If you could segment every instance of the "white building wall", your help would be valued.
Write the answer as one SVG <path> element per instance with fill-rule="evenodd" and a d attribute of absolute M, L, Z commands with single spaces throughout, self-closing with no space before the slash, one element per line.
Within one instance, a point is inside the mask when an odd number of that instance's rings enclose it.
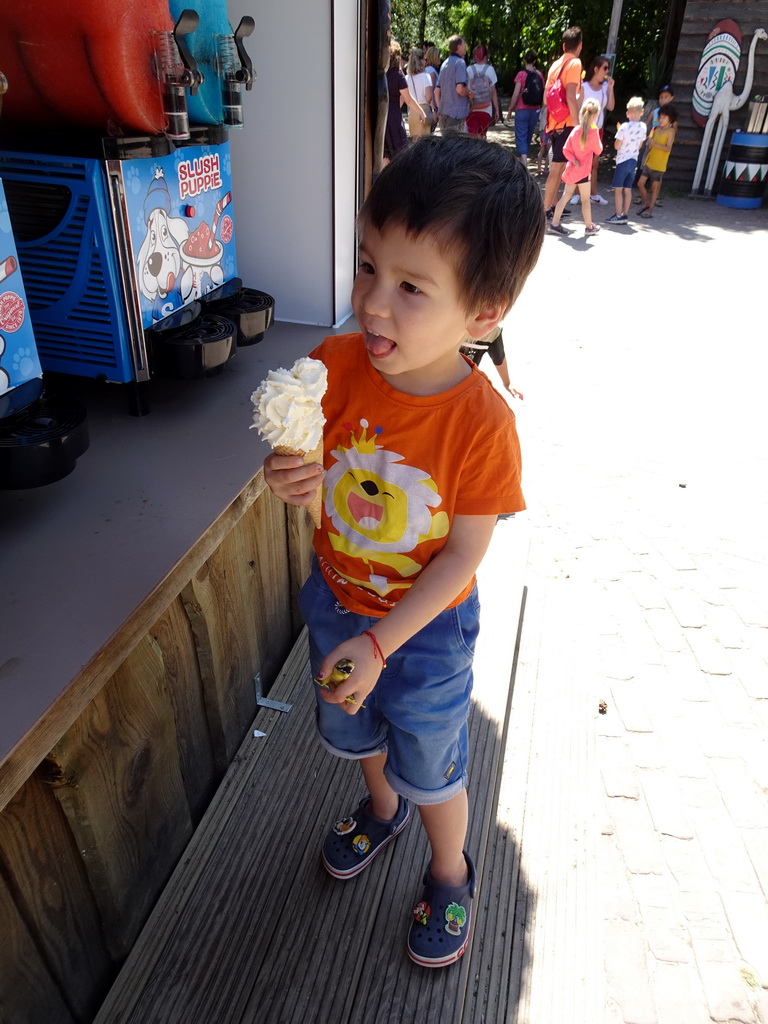
<path fill-rule="evenodd" d="M 343 322 L 350 313 L 349 297 L 354 273 L 355 185 L 357 174 L 359 72 L 359 0 L 230 0 L 229 11 L 233 28 L 246 13 L 256 20 L 255 33 L 245 42 L 257 75 L 252 91 L 244 95 L 245 128 L 230 133 L 233 185 L 237 214 L 238 271 L 245 284 L 265 291 L 274 296 L 276 319 L 331 327 Z"/>

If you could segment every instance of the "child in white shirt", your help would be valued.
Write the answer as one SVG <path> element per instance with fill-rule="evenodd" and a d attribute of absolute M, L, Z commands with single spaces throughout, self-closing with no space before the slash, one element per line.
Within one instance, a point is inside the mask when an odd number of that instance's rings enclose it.
<path fill-rule="evenodd" d="M 627 108 L 628 121 L 619 125 L 615 140 L 615 146 L 617 153 L 613 183 L 615 208 L 615 214 L 608 218 L 606 222 L 614 224 L 624 224 L 628 222 L 628 215 L 632 202 L 632 188 L 637 168 L 639 155 L 646 140 L 647 130 L 646 124 L 641 120 L 644 109 L 644 101 L 639 97 L 633 97 L 628 101 Z"/>

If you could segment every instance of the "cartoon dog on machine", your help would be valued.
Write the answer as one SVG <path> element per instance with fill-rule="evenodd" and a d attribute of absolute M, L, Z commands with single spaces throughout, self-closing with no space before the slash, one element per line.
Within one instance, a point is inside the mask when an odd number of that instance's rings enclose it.
<path fill-rule="evenodd" d="M 139 250 L 137 263 L 140 293 L 152 304 L 152 320 L 160 320 L 189 302 L 220 286 L 225 281 L 221 265 L 223 246 L 214 236 L 221 210 L 231 199 L 229 192 L 217 205 L 213 228 L 202 220 L 191 233 L 187 219 L 171 216 L 171 199 L 162 168 L 157 168 L 144 202 L 144 217 L 146 233 Z"/>
<path fill-rule="evenodd" d="M 185 267 L 181 247 L 188 240 L 189 228 L 184 218 L 170 216 L 171 200 L 162 169 L 158 168 L 147 192 L 144 204 L 144 218 L 146 225 L 146 234 L 140 247 L 137 260 L 138 280 L 141 293 L 152 305 L 153 320 L 160 320 L 182 306 L 189 299 L 192 286 L 192 272 Z"/>

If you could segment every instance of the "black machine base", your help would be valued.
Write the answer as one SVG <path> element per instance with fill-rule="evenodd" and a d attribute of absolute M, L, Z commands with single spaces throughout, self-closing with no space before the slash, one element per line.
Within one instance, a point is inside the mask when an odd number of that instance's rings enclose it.
<path fill-rule="evenodd" d="M 42 391 L 42 383 L 37 380 L 18 389 L 28 388 L 27 397 L 34 396 L 29 404 L 20 409 L 16 402 L 14 411 L 0 420 L 0 489 L 26 489 L 47 485 L 65 477 L 74 470 L 77 460 L 89 447 L 89 436 L 86 411 L 76 400 L 66 397 L 47 398 Z"/>
<path fill-rule="evenodd" d="M 208 312 L 201 313 L 200 303 L 194 303 L 168 318 L 159 326 L 145 331 L 153 376 L 177 379 L 191 379 L 214 375 L 220 372 L 228 360 L 235 354 L 237 329 L 230 319 Z"/>
<path fill-rule="evenodd" d="M 241 279 L 235 278 L 225 285 L 207 295 L 203 301 L 209 311 L 223 316 L 232 321 L 237 329 L 237 347 L 244 347 L 260 342 L 273 323 L 275 303 L 273 297 L 262 291 L 242 286 Z"/>

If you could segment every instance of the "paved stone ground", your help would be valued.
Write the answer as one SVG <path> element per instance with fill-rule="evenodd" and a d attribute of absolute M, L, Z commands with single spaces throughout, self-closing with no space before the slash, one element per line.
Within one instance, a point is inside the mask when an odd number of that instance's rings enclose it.
<path fill-rule="evenodd" d="M 548 235 L 541 260 L 504 329 L 513 382 L 526 396 L 515 403 L 523 446 L 531 536 L 528 587 L 547 594 L 546 627 L 532 602 L 524 629 L 542 630 L 541 647 L 563 645 L 562 660 L 579 659 L 573 678 L 591 709 L 597 774 L 583 796 L 598 824 L 590 855 L 596 857 L 603 929 L 595 971 L 585 985 L 605 985 L 605 1024 L 693 1024 L 768 1021 L 768 544 L 768 405 L 765 394 L 768 293 L 768 210 L 742 212 L 669 196 L 654 218 L 585 238 L 578 214 L 570 240 Z M 568 761 L 552 765 L 552 773 L 568 773 Z M 598 222 L 613 211 L 610 206 L 595 212 Z"/>

